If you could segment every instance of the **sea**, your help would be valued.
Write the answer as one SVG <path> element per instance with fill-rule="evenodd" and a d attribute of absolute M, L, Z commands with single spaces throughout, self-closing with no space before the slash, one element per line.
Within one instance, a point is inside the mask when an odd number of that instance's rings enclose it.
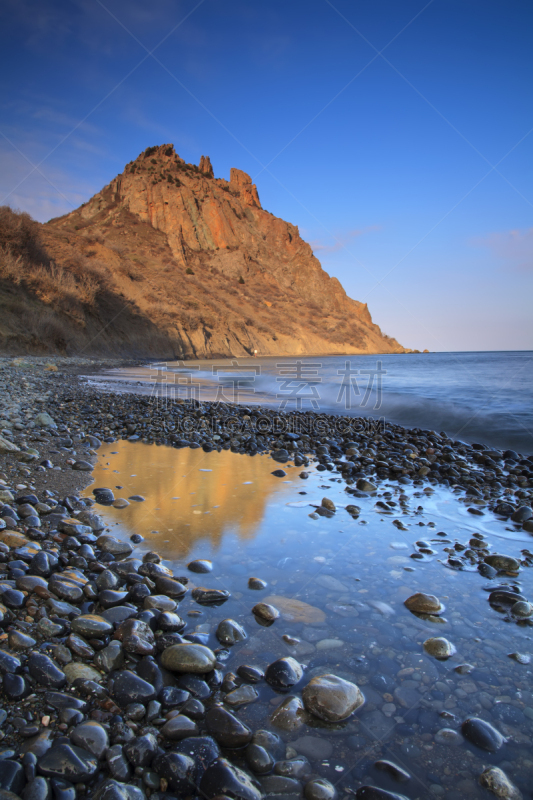
<path fill-rule="evenodd" d="M 186 361 L 154 361 L 137 367 L 110 370 L 89 377 L 90 382 L 103 389 L 141 392 L 169 400 L 180 398 L 264 406 L 282 411 L 313 410 L 320 413 L 369 418 L 383 425 L 392 424 L 443 432 L 456 441 L 477 442 L 501 449 L 511 449 L 523 455 L 533 454 L 533 351 L 498 351 L 494 352 L 450 352 L 394 355 L 278 356 Z"/>

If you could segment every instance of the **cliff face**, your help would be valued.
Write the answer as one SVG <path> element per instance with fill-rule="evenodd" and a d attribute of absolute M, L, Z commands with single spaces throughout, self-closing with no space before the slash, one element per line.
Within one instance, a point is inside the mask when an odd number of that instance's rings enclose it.
<path fill-rule="evenodd" d="M 112 182 L 77 210 L 42 226 L 42 243 L 56 269 L 75 273 L 76 282 L 85 271 L 98 285 L 90 304 L 82 302 L 74 319 L 79 329 L 74 338 L 78 343 L 94 334 L 94 341 L 83 348 L 94 352 L 117 351 L 148 355 L 186 357 L 237 356 L 257 351 L 261 354 L 346 353 L 405 352 L 402 347 L 373 324 L 366 305 L 348 298 L 338 280 L 329 277 L 295 227 L 262 209 L 257 189 L 245 172 L 232 168 L 229 181 L 215 178 L 209 157 L 202 156 L 199 167 L 185 163 L 169 144 L 147 149 Z M 104 320 L 110 305 L 123 308 L 116 323 Z M 105 323 L 105 330 L 97 333 L 99 323 Z M 39 303 L 47 300 L 37 291 Z"/>

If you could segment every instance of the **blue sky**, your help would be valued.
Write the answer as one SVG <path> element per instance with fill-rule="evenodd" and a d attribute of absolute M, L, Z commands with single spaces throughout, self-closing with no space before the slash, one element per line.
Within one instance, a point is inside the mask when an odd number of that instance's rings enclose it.
<path fill-rule="evenodd" d="M 3 63 L 0 102 L 0 202 L 25 210 L 42 221 L 69 211 L 98 191 L 149 145 L 172 142 L 180 156 L 197 164 L 202 154 L 210 155 L 216 176 L 227 177 L 235 165 L 253 175 L 264 208 L 297 225 L 328 273 L 339 277 L 349 295 L 368 304 L 375 321 L 407 347 L 435 350 L 533 349 L 533 190 L 533 59 L 531 54 L 533 7 L 528 0 L 363 0 L 224 0 L 4 0 L 0 10 L 0 44 Z"/>

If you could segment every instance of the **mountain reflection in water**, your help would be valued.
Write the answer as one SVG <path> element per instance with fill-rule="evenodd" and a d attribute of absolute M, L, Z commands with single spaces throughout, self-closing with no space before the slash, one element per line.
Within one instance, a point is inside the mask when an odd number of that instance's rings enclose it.
<path fill-rule="evenodd" d="M 122 509 L 95 505 L 94 510 L 99 513 L 104 512 L 112 533 L 132 534 L 138 533 L 165 558 L 184 558 L 199 540 L 205 539 L 213 549 L 218 549 L 225 534 L 235 534 L 242 539 L 253 539 L 262 521 L 266 506 L 289 495 L 299 471 L 286 465 L 287 478 L 281 480 L 270 473 L 281 465 L 264 456 L 237 455 L 229 451 L 205 453 L 202 449 L 176 448 L 125 441 L 117 441 L 100 447 L 98 463 L 93 472 L 94 482 L 83 493 L 92 497 L 92 488 L 105 487 L 112 489 L 117 499 L 139 494 L 145 498 L 144 502 L 129 501 L 130 505 Z M 123 491 L 116 487 L 127 486 Z"/>

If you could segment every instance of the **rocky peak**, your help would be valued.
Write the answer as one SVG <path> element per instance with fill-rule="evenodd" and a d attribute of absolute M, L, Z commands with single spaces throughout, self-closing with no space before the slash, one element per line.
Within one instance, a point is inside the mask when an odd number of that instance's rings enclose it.
<path fill-rule="evenodd" d="M 208 177 L 212 178 L 214 177 L 214 173 L 212 165 L 209 156 L 202 155 L 200 159 L 199 165 L 199 169 L 202 173 Z"/>
<path fill-rule="evenodd" d="M 230 173 L 230 186 L 235 187 L 240 193 L 242 198 L 247 205 L 255 206 L 261 208 L 258 192 L 255 184 L 253 184 L 250 176 L 242 170 L 235 168 L 231 168 Z"/>
<path fill-rule="evenodd" d="M 202 156 L 199 165 L 184 162 L 169 143 L 148 148 L 108 185 L 77 210 L 45 225 L 55 260 L 61 242 L 72 241 L 72 246 L 113 267 L 118 296 L 132 299 L 150 324 L 162 325 L 176 345 L 176 352 L 198 355 L 228 354 L 239 355 L 256 349 L 262 353 L 400 352 L 404 350 L 395 340 L 387 338 L 372 321 L 367 305 L 348 298 L 338 279 L 328 276 L 295 226 L 262 209 L 256 187 L 246 172 L 232 167 L 229 180 L 215 178 L 209 156 Z"/>

